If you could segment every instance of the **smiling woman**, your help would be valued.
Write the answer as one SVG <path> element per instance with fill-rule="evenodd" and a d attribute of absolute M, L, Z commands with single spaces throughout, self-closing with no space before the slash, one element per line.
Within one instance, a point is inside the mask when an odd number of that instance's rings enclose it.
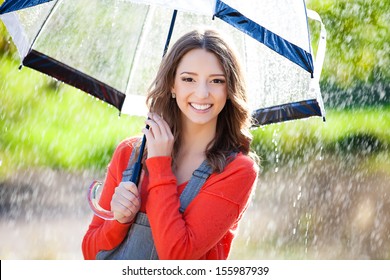
<path fill-rule="evenodd" d="M 100 203 L 103 208 L 110 209 L 114 214 L 114 220 L 107 221 L 95 216 L 83 240 L 83 252 L 86 259 L 227 259 L 238 223 L 247 207 L 257 179 L 258 172 L 257 157 L 250 152 L 251 135 L 249 131 L 250 123 L 250 115 L 246 101 L 246 92 L 240 66 L 232 50 L 218 32 L 210 30 L 195 30 L 184 35 L 176 42 L 163 60 L 147 99 L 150 111 L 146 123 L 150 128 L 142 130 L 147 140 L 147 150 L 144 159 L 144 173 L 138 186 L 126 180 L 132 171 L 132 163 L 139 146 L 139 138 L 125 139 L 117 148 L 110 163 Z"/>

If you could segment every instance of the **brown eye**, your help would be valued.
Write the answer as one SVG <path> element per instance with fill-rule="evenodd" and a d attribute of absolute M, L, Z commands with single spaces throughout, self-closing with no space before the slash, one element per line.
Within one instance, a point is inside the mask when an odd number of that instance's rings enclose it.
<path fill-rule="evenodd" d="M 194 82 L 194 79 L 189 77 L 184 77 L 180 79 L 183 81 L 186 82 Z"/>
<path fill-rule="evenodd" d="M 225 83 L 225 80 L 221 79 L 216 79 L 212 80 L 212 83 L 216 83 L 220 84 Z"/>

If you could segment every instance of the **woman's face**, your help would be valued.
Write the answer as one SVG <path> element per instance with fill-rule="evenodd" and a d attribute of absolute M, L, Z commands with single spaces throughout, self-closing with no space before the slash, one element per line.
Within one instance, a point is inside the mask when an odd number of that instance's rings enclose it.
<path fill-rule="evenodd" d="M 182 118 L 184 122 L 200 125 L 210 125 L 215 127 L 217 123 L 217 117 L 225 105 L 227 97 L 227 89 L 226 76 L 223 68 L 216 55 L 203 49 L 194 49 L 184 55 L 179 64 L 176 72 L 172 91 L 176 96 L 176 102 L 182 113 Z"/>

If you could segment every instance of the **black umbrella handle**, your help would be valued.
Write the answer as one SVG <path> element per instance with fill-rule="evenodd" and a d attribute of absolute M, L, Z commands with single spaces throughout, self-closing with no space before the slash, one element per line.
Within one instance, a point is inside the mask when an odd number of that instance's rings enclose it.
<path fill-rule="evenodd" d="M 130 181 L 134 183 L 134 184 L 138 186 L 142 169 L 142 160 L 146 143 L 146 137 L 144 134 L 143 137 L 142 142 L 140 148 L 140 152 L 137 159 L 133 167 L 133 172 Z M 149 129 L 149 125 L 148 126 L 147 124 L 146 129 Z"/>

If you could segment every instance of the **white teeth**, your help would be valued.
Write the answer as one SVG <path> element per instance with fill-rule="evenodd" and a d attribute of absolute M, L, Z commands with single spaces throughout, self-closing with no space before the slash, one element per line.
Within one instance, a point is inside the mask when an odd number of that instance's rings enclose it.
<path fill-rule="evenodd" d="M 191 106 L 198 110 L 206 110 L 210 108 L 211 106 L 211 104 L 201 104 L 191 103 Z"/>

